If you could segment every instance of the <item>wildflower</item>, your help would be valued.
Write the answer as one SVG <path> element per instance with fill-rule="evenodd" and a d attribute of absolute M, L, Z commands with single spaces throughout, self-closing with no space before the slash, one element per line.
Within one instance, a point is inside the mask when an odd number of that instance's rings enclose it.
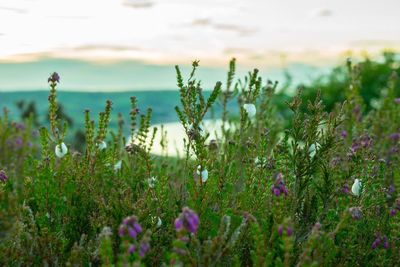
<path fill-rule="evenodd" d="M 373 250 L 377 248 L 378 248 L 381 244 L 384 249 L 389 249 L 390 245 L 389 246 L 389 241 L 387 237 L 388 236 L 383 236 L 383 238 L 382 239 L 381 235 L 378 235 L 371 245 L 371 249 L 373 249 Z"/>
<path fill-rule="evenodd" d="M 400 98 L 395 98 L 394 101 L 396 104 L 400 104 Z"/>
<path fill-rule="evenodd" d="M 346 183 L 347 184 L 343 185 L 342 189 L 342 193 L 347 194 L 351 193 L 350 192 L 350 189 L 348 184 Z"/>
<path fill-rule="evenodd" d="M 133 244 L 131 244 L 128 249 L 128 251 L 131 255 L 132 254 L 135 252 L 136 246 Z"/>
<path fill-rule="evenodd" d="M 373 242 L 371 245 L 371 247 L 373 250 L 377 248 L 381 243 L 381 238 L 378 236 Z"/>
<path fill-rule="evenodd" d="M 121 169 L 122 165 L 122 161 L 120 159 L 114 166 L 114 170 L 117 171 Z"/>
<path fill-rule="evenodd" d="M 277 197 L 278 197 L 282 194 L 284 194 L 286 196 L 288 195 L 288 191 L 283 181 L 283 176 L 281 173 L 277 173 L 276 176 L 275 182 L 272 186 L 271 188 L 271 192 Z"/>
<path fill-rule="evenodd" d="M 154 188 L 157 181 L 157 180 L 153 175 L 152 177 L 147 179 L 148 184 L 149 188 Z"/>
<path fill-rule="evenodd" d="M 360 207 L 351 207 L 350 209 L 349 207 L 349 212 L 352 218 L 352 219 L 357 220 L 361 219 L 362 215 L 362 212 Z"/>
<path fill-rule="evenodd" d="M 98 143 L 97 146 L 99 150 L 103 150 L 107 148 L 107 143 L 104 141 L 102 141 Z"/>
<path fill-rule="evenodd" d="M 207 169 L 203 169 L 201 172 L 202 167 L 199 165 L 196 172 L 198 177 L 199 176 L 200 176 L 203 183 L 205 183 L 208 179 L 208 171 Z"/>
<path fill-rule="evenodd" d="M 389 243 L 387 236 L 384 236 L 383 241 L 383 248 L 385 249 L 389 249 L 390 246 Z"/>
<path fill-rule="evenodd" d="M 130 217 L 126 217 L 121 224 L 118 232 L 120 237 L 131 237 L 132 239 L 136 239 L 138 234 L 139 234 L 142 232 L 142 228 L 137 219 L 135 216 L 128 216 Z"/>
<path fill-rule="evenodd" d="M 25 125 L 22 123 L 15 123 L 14 125 L 15 129 L 19 131 L 23 131 L 25 129 Z"/>
<path fill-rule="evenodd" d="M 281 224 L 278 228 L 278 233 L 281 237 L 283 233 L 283 227 Z"/>
<path fill-rule="evenodd" d="M 353 184 L 351 189 L 352 193 L 356 196 L 360 196 L 361 192 L 362 186 L 361 180 L 357 179 L 356 178 Z"/>
<path fill-rule="evenodd" d="M 53 72 L 48 79 L 48 83 L 59 83 L 60 81 L 60 77 L 58 73 L 57 72 Z"/>
<path fill-rule="evenodd" d="M 251 118 L 255 116 L 256 114 L 256 108 L 254 104 L 250 103 L 247 103 L 243 105 L 243 109 L 246 111 L 247 115 Z"/>
<path fill-rule="evenodd" d="M 397 209 L 396 209 L 392 207 L 391 209 L 390 207 L 389 215 L 393 217 L 394 216 L 397 214 Z"/>
<path fill-rule="evenodd" d="M 140 245 L 139 250 L 139 255 L 140 257 L 144 257 L 146 253 L 150 250 L 150 242 L 149 244 L 148 240 L 143 240 Z"/>
<path fill-rule="evenodd" d="M 1 182 L 5 182 L 9 179 L 8 178 L 4 170 L 0 170 L 0 180 Z"/>
<path fill-rule="evenodd" d="M 55 149 L 55 153 L 58 158 L 62 158 L 68 153 L 68 149 L 64 142 L 61 142 L 61 144 L 56 145 Z"/>
<path fill-rule="evenodd" d="M 389 139 L 390 139 L 395 142 L 399 141 L 400 139 L 400 133 L 393 133 L 389 135 Z"/>
<path fill-rule="evenodd" d="M 162 221 L 160 217 L 157 217 L 157 222 L 156 227 L 159 228 L 162 226 Z"/>
<path fill-rule="evenodd" d="M 348 135 L 347 131 L 343 130 L 341 133 L 341 137 L 345 139 L 345 137 L 346 139 Z"/>
<path fill-rule="evenodd" d="M 292 237 L 293 231 L 292 227 L 288 226 L 286 228 L 286 235 L 290 237 L 291 235 Z M 284 231 L 284 228 L 281 224 L 278 228 L 278 233 L 281 237 L 282 236 Z"/>
<path fill-rule="evenodd" d="M 178 218 L 176 218 L 174 223 L 176 231 L 180 231 L 185 230 L 189 232 L 190 233 L 195 233 L 197 232 L 200 221 L 198 216 L 195 211 L 192 210 L 187 207 L 184 207 L 181 214 L 180 214 Z"/>

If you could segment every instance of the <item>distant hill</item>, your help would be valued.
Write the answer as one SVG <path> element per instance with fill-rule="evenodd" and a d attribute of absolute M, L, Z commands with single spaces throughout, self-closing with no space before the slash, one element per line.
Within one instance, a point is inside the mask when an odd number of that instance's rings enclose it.
<path fill-rule="evenodd" d="M 130 108 L 130 96 L 137 96 L 139 109 L 145 112 L 149 106 L 153 111 L 152 123 L 155 124 L 174 122 L 178 120 L 175 112 L 174 107 L 180 103 L 178 91 L 143 91 L 121 92 L 94 93 L 88 92 L 69 92 L 59 91 L 57 95 L 58 102 L 63 105 L 66 113 L 73 118 L 75 124 L 73 128 L 82 128 L 84 121 L 84 110 L 87 109 L 91 110 L 92 117 L 98 119 L 98 113 L 104 110 L 106 100 L 111 100 L 113 103 L 113 108 L 111 124 L 112 129 L 116 127 L 118 113 L 122 113 L 124 118 L 128 123 Z M 38 110 L 40 122 L 45 122 L 48 108 L 48 91 L 27 91 L 23 92 L 0 92 L 0 109 L 5 107 L 10 110 L 10 118 L 19 118 L 20 115 L 16 103 L 22 100 L 26 102 L 34 101 Z M 211 92 L 204 92 L 207 98 Z M 216 107 L 216 113 L 220 109 Z M 232 109 L 234 109 L 233 102 Z"/>

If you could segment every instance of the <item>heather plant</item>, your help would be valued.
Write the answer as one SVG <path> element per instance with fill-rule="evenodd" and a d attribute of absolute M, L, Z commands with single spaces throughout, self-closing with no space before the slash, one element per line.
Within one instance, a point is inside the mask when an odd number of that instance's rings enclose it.
<path fill-rule="evenodd" d="M 60 75 L 54 73 L 49 76 L 49 123 L 36 130 L 32 114 L 20 122 L 11 122 L 6 109 L 0 120 L 0 264 L 6 266 L 168 266 L 394 266 L 400 262 L 399 249 L 400 188 L 399 153 L 400 129 L 397 68 L 391 75 L 372 107 L 365 99 L 365 76 L 365 63 L 354 64 L 350 61 L 343 67 L 348 78 L 340 87 L 343 101 L 325 108 L 325 90 L 318 91 L 311 97 L 307 87 L 301 89 L 288 101 L 277 106 L 279 83 L 261 78 L 257 68 L 238 80 L 235 76 L 236 60 L 231 60 L 226 84 L 217 82 L 207 100 L 196 74 L 200 62 L 194 61 L 189 77 L 185 80 L 180 69 L 176 67 L 180 104 L 175 110 L 186 135 L 182 154 L 177 157 L 168 157 L 166 152 L 167 140 L 165 131 L 151 126 L 152 109 L 140 110 L 135 96 L 130 99 L 131 113 L 114 115 L 111 101 L 106 101 L 104 109 L 95 121 L 89 109 L 84 111 L 84 141 L 81 148 L 75 149 L 66 138 L 68 121 L 62 121 L 57 100 L 57 88 L 62 81 Z M 221 105 L 222 129 L 212 141 L 204 122 L 216 105 Z M 158 156 L 151 153 L 157 134 L 161 135 L 160 145 L 165 151 Z M 239 113 L 230 112 L 229 102 L 237 102 Z M 109 122 L 117 120 L 118 129 L 110 129 Z M 123 136 L 127 125 L 130 136 Z M 282 104 L 288 116 L 282 116 Z"/>

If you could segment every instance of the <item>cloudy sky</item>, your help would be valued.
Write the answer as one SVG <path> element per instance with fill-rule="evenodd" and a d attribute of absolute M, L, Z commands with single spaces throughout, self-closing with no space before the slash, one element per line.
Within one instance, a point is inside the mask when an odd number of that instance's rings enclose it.
<path fill-rule="evenodd" d="M 118 64 L 118 62 L 130 60 L 152 65 L 166 65 L 187 63 L 194 59 L 200 59 L 203 64 L 211 67 L 224 66 L 232 56 L 237 57 L 240 63 L 247 66 L 279 66 L 298 62 L 317 65 L 332 61 L 339 55 L 348 55 L 350 51 L 375 53 L 385 48 L 400 49 L 400 0 L 394 0 L 250 0 L 73 0 L 0 0 L 0 64 L 11 64 L 53 59 L 74 60 L 103 64 Z M 0 72 L 0 88 L 2 81 Z"/>

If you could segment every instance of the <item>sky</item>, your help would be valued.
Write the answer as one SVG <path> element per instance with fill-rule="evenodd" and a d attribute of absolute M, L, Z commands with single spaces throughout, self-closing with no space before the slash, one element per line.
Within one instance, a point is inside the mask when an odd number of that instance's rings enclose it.
<path fill-rule="evenodd" d="M 400 1 L 395 0 L 254 0 L 49 0 L 0 0 L 0 70 L 8 70 L 0 73 L 0 90 L 27 88 L 26 84 L 32 81 L 31 88 L 39 86 L 34 78 L 22 80 L 15 79 L 23 71 L 47 76 L 52 69 L 61 69 L 71 75 L 64 81 L 65 88 L 96 88 L 101 82 L 87 82 L 96 77 L 97 70 L 116 72 L 102 83 L 107 85 L 116 80 L 122 81 L 127 67 L 142 68 L 143 72 L 153 71 L 155 75 L 173 72 L 173 65 L 178 64 L 186 65 L 195 59 L 199 59 L 201 65 L 212 71 L 216 68 L 222 74 L 230 58 L 235 56 L 242 68 L 255 67 L 271 72 L 296 64 L 323 66 L 335 64 L 343 58 L 367 53 L 372 55 L 388 48 L 400 51 Z M 159 88 L 161 82 L 167 87 L 174 86 L 174 77 L 163 80 L 152 79 L 154 83 L 143 81 L 150 76 L 141 74 L 130 84 L 120 84 L 117 88 Z M 76 76 L 81 83 L 72 80 L 72 74 Z"/>

